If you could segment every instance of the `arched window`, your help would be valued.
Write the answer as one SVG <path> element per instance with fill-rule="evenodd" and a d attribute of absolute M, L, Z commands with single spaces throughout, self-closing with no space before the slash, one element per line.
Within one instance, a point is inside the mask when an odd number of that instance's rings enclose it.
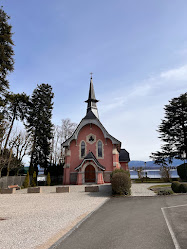
<path fill-rule="evenodd" d="M 103 156 L 102 153 L 103 155 L 102 150 L 102 142 L 100 141 L 98 141 L 98 157 L 102 157 Z"/>
<path fill-rule="evenodd" d="M 81 143 L 81 158 L 85 156 L 85 142 L 83 140 Z"/>

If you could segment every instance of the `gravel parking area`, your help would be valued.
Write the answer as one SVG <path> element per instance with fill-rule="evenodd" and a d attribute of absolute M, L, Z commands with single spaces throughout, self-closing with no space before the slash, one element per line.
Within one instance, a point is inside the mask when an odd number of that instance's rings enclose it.
<path fill-rule="evenodd" d="M 56 187 L 42 187 L 42 193 L 38 194 L 27 194 L 27 189 L 17 190 L 15 194 L 9 195 L 0 195 L 0 248 L 3 249 L 32 249 L 30 248 L 44 249 L 48 248 L 75 226 L 80 221 L 110 198 L 111 194 L 111 184 L 99 185 L 100 192 L 94 193 L 89 193 L 84 191 L 85 186 L 70 186 L 70 193 L 56 193 Z M 156 194 L 152 191 L 148 190 L 149 187 L 156 184 L 145 184 L 147 183 L 138 184 L 132 183 L 131 194 L 133 196 L 153 196 Z"/>
<path fill-rule="evenodd" d="M 84 192 L 85 186 L 71 186 L 70 193 L 56 193 L 56 187 L 42 187 L 42 194 L 27 194 L 27 189 L 17 190 L 15 194 L 7 195 L 0 195 L 0 249 L 22 249 L 39 248 L 41 249 L 48 248 L 87 215 L 108 200 L 111 193 L 111 186 L 106 184 L 98 187 L 100 187 L 100 192 L 96 193 L 92 193 Z"/>

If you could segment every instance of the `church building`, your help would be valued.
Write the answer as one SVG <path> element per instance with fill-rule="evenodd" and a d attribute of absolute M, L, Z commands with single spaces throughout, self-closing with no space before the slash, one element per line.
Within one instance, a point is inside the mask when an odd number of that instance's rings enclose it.
<path fill-rule="evenodd" d="M 87 112 L 85 117 L 81 121 L 74 132 L 72 136 L 67 139 L 62 145 L 65 149 L 65 158 L 64 173 L 63 184 L 77 184 L 79 185 L 87 183 L 92 183 L 101 184 L 110 182 L 110 175 L 112 171 L 118 168 L 123 168 L 124 170 L 128 170 L 128 162 L 130 161 L 129 154 L 125 149 L 121 149 L 121 142 L 108 133 L 100 121 L 98 112 L 97 105 L 98 100 L 96 99 L 92 79 L 92 75 L 90 81 L 90 86 L 88 98 L 85 102 L 87 103 Z"/>

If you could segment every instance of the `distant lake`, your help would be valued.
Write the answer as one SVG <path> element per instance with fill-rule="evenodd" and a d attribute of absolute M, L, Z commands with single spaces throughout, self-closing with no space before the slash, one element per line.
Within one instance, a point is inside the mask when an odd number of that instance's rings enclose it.
<path fill-rule="evenodd" d="M 144 170 L 142 171 L 144 174 L 144 178 L 146 175 L 145 173 L 147 172 L 147 177 L 152 178 L 159 178 L 161 177 L 160 172 L 160 170 L 158 169 L 153 169 L 155 170 L 149 169 L 148 170 Z M 133 170 L 130 170 L 130 175 L 131 179 L 138 179 L 138 172 Z M 171 169 L 170 172 L 171 178 L 179 178 L 178 173 L 177 175 L 177 170 L 175 169 Z"/>

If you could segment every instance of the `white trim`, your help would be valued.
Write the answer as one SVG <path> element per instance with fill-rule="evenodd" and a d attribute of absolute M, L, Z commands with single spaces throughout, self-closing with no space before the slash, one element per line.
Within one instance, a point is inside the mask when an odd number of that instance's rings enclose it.
<path fill-rule="evenodd" d="M 82 163 L 77 167 L 76 166 L 76 170 L 81 168 L 82 166 L 85 162 L 86 161 L 92 161 L 96 164 L 94 165 L 97 165 L 96 160 L 95 162 L 94 158 L 89 158 L 87 159 L 83 159 Z M 104 171 L 105 171 L 105 169 L 101 169 Z M 96 167 L 101 168 L 99 166 Z"/>
<path fill-rule="evenodd" d="M 96 141 L 96 135 L 95 135 L 91 133 L 90 134 L 86 136 L 86 142 L 90 144 L 94 144 Z M 90 136 L 92 136 L 94 139 L 94 141 L 89 141 Z"/>
<path fill-rule="evenodd" d="M 66 153 L 66 156 L 71 156 L 71 150 L 69 148 Z"/>
<path fill-rule="evenodd" d="M 75 139 L 76 141 L 78 137 L 78 135 L 80 131 L 85 125 L 89 124 L 93 124 L 100 128 L 103 133 L 105 139 L 107 138 L 111 140 L 112 142 L 112 144 L 117 144 L 121 145 L 121 142 L 115 138 L 110 135 L 106 130 L 99 120 L 97 119 L 85 119 L 83 118 L 75 131 L 72 136 L 63 143 L 62 142 L 62 146 L 69 146 L 71 141 Z"/>

